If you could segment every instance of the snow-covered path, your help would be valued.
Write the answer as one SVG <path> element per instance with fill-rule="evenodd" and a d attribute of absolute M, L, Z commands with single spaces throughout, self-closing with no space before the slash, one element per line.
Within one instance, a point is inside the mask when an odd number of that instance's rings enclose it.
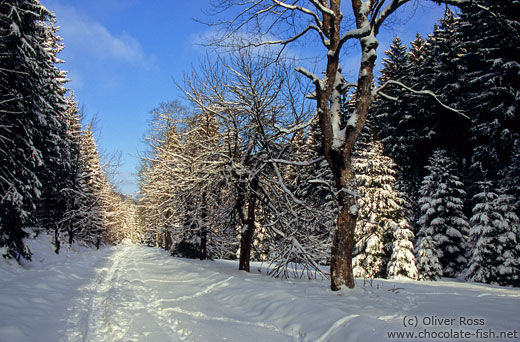
<path fill-rule="evenodd" d="M 121 246 L 108 255 L 105 264 L 101 265 L 94 280 L 82 289 L 82 294 L 69 310 L 71 315 L 64 341 L 188 341 L 241 340 L 246 338 L 251 341 L 293 341 L 299 336 L 284 332 L 275 326 L 257 321 L 252 322 L 230 317 L 234 311 L 223 310 L 226 303 L 211 295 L 220 288 L 228 286 L 235 277 L 210 270 L 212 266 L 205 263 L 198 267 L 193 263 L 177 259 L 172 263 L 175 259 L 165 258 L 165 253 L 155 249 L 127 244 Z M 216 316 L 213 309 L 218 308 Z"/>
<path fill-rule="evenodd" d="M 372 287 L 360 280 L 356 289 L 333 293 L 329 290 L 327 281 L 283 280 L 272 279 L 256 272 L 249 274 L 237 271 L 235 262 L 206 262 L 173 258 L 163 250 L 130 244 L 123 244 L 98 251 L 84 251 L 42 266 L 23 270 L 0 268 L 0 341 L 39 341 L 43 342 L 66 341 L 106 342 L 119 341 L 200 341 L 272 341 L 331 342 L 400 340 L 389 339 L 388 333 L 403 331 L 417 334 L 422 332 L 439 333 L 455 329 L 474 334 L 465 341 L 492 341 L 497 339 L 483 338 L 477 335 L 477 329 L 498 333 L 502 331 L 514 333 L 520 329 L 520 291 L 477 284 L 450 282 L 420 283 L 409 281 L 375 281 Z M 462 339 L 430 338 L 431 341 L 454 341 Z M 418 335 L 400 341 L 412 341 L 422 339 Z M 515 338 L 501 340 L 516 341 L 520 336 L 518 332 Z M 468 325 L 472 319 L 481 325 Z"/>

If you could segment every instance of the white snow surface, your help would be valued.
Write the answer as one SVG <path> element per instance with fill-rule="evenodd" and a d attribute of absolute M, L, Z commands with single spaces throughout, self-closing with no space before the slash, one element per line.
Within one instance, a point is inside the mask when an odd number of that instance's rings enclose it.
<path fill-rule="evenodd" d="M 374 280 L 372 285 L 358 278 L 356 288 L 331 293 L 328 281 L 295 279 L 285 280 L 269 278 L 258 264 L 252 273 L 238 272 L 236 262 L 187 260 L 173 257 L 163 250 L 129 243 L 94 250 L 76 247 L 64 249 L 59 256 L 55 255 L 47 237 L 43 235 L 30 242 L 34 261 L 22 267 L 4 260 L 0 261 L 0 341 L 34 341 L 45 342 L 68 341 L 247 341 L 313 341 L 414 341 L 418 340 L 439 341 L 492 341 L 496 339 L 478 338 L 477 329 L 487 332 L 508 332 L 516 337 L 500 341 L 517 341 L 520 336 L 520 290 L 480 284 L 453 281 L 423 282 L 400 280 Z M 391 332 L 442 333 L 450 330 L 465 331 L 475 335 L 468 339 L 422 338 L 388 339 Z M 482 325 L 466 325 L 473 318 Z"/>

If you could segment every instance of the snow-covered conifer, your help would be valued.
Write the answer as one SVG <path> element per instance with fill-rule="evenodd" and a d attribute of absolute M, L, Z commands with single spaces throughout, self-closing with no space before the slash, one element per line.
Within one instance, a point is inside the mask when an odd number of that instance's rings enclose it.
<path fill-rule="evenodd" d="M 89 243 L 98 245 L 103 238 L 106 230 L 103 211 L 102 210 L 102 184 L 104 177 L 99 160 L 99 156 L 97 146 L 94 139 L 91 127 L 89 124 L 86 129 L 81 133 L 80 142 L 79 167 L 77 172 L 76 187 L 73 191 L 76 197 L 75 205 L 73 211 L 69 213 L 72 220 L 72 226 L 69 232 L 69 240 L 78 239 Z"/>
<path fill-rule="evenodd" d="M 520 86 L 520 34 L 520 20 L 512 14 L 517 12 L 519 7 L 519 0 L 481 0 L 482 7 L 466 6 L 462 8 L 459 34 L 464 52 L 461 61 L 465 68 L 462 85 L 461 96 L 465 99 L 467 115 L 471 117 L 471 128 L 472 165 L 474 173 L 478 174 L 481 168 L 487 173 L 487 179 L 475 179 L 474 182 L 487 180 L 498 181 L 500 172 L 506 168 L 512 158 L 511 154 L 520 136 L 520 117 L 518 107 L 518 90 Z"/>
<path fill-rule="evenodd" d="M 504 285 L 520 286 L 520 248 L 518 243 L 519 235 L 519 220 L 514 211 L 513 198 L 500 191 L 495 190 L 491 181 L 478 183 L 480 192 L 475 195 L 474 202 L 473 215 L 471 219 L 470 244 L 472 251 L 468 266 L 467 280 Z"/>
<path fill-rule="evenodd" d="M 421 216 L 418 222 L 420 229 L 418 235 L 419 239 L 428 236 L 434 241 L 437 249 L 436 254 L 442 266 L 443 274 L 450 277 L 454 277 L 458 275 L 467 262 L 465 252 L 467 244 L 467 238 L 469 231 L 469 224 L 463 212 L 464 201 L 466 194 L 463 188 L 463 184 L 457 175 L 455 160 L 445 150 L 435 150 L 429 161 L 427 168 L 429 173 L 423 180 L 420 195 L 419 203 L 421 211 Z M 418 247 L 420 251 L 422 247 L 421 240 Z M 426 245 L 431 247 L 431 242 Z"/>
<path fill-rule="evenodd" d="M 56 198 L 58 191 L 52 188 L 52 178 L 59 180 L 63 175 L 61 164 L 67 151 L 64 91 L 63 87 L 64 76 L 55 65 L 58 61 L 55 54 L 61 49 L 53 24 L 54 16 L 36 0 L 7 0 L 0 3 L 0 94 L 0 181 L 0 245 L 7 247 L 7 255 L 17 258 L 23 257 L 30 258 L 30 253 L 25 247 L 22 240 L 26 235 L 22 228 L 37 222 L 37 209 L 41 204 L 40 200 L 43 190 L 47 198 Z"/>
<path fill-rule="evenodd" d="M 402 195 L 395 188 L 395 170 L 396 166 L 392 159 L 383 155 L 383 148 L 381 143 L 377 141 L 372 141 L 367 144 L 359 145 L 358 154 L 354 160 L 357 173 L 359 213 L 359 218 L 356 233 L 355 246 L 354 269 L 356 276 L 370 278 L 387 276 L 387 271 L 391 270 L 391 277 L 401 274 L 403 269 L 409 270 L 412 278 L 414 266 L 413 256 L 407 255 L 403 258 L 404 248 L 410 247 L 405 241 L 413 236 L 404 218 L 405 214 Z M 393 254 L 393 262 L 391 268 L 388 264 L 391 259 Z M 393 250 L 394 245 L 397 249 Z"/>
<path fill-rule="evenodd" d="M 398 222 L 398 226 L 394 228 L 392 249 L 392 253 L 387 269 L 388 278 L 397 279 L 417 279 L 418 273 L 415 263 L 414 249 L 412 241 L 413 241 L 414 235 L 405 217 Z"/>
<path fill-rule="evenodd" d="M 443 274 L 442 267 L 439 260 L 438 247 L 430 233 L 423 231 L 422 234 L 423 234 L 418 241 L 418 245 L 416 249 L 416 262 L 418 273 L 418 280 L 437 280 L 441 278 Z"/>

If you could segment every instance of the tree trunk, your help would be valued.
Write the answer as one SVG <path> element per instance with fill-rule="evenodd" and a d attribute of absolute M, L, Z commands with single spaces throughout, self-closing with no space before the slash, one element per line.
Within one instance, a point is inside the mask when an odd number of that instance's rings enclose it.
<path fill-rule="evenodd" d="M 248 199 L 247 215 L 247 219 L 245 221 L 246 226 L 241 235 L 240 252 L 239 266 L 239 270 L 243 270 L 250 273 L 250 262 L 251 250 L 255 229 L 255 214 L 257 197 L 255 192 L 258 185 L 258 181 L 254 180 L 251 185 L 251 188 Z"/>
<path fill-rule="evenodd" d="M 55 226 L 54 238 L 55 240 L 55 253 L 58 254 L 59 254 L 61 244 L 59 238 L 59 231 L 57 223 Z"/>
<path fill-rule="evenodd" d="M 200 260 L 204 260 L 208 259 L 207 242 L 207 231 L 205 228 L 201 228 L 200 235 Z"/>
<path fill-rule="evenodd" d="M 335 149 L 332 143 L 334 131 L 331 135 L 330 128 L 323 129 L 330 124 L 331 110 L 328 103 L 335 80 L 335 73 L 339 69 L 337 49 L 332 45 L 336 54 L 328 53 L 327 77 L 328 77 L 327 91 L 318 97 L 318 103 L 320 115 L 320 124 L 324 140 L 325 155 L 334 176 L 336 187 L 339 192 L 338 199 L 339 209 L 336 230 L 334 236 L 331 254 L 331 290 L 336 291 L 345 286 L 349 288 L 355 288 L 352 265 L 352 255 L 354 243 L 354 236 L 358 212 L 355 195 L 346 191 L 355 191 L 355 175 L 351 162 L 351 154 L 355 144 L 366 122 L 369 108 L 374 99 L 372 92 L 373 82 L 373 70 L 375 65 L 377 44 L 377 29 L 374 28 L 371 34 L 360 39 L 362 55 L 357 84 L 355 103 L 355 110 L 352 116 L 353 122 L 347 123 L 344 140 L 340 147 Z M 361 0 L 352 1 L 357 28 L 361 28 L 367 24 L 367 15 L 364 11 Z"/>
<path fill-rule="evenodd" d="M 68 232 L 69 238 L 69 245 L 72 245 L 74 240 L 73 241 L 74 235 L 73 229 L 72 227 L 72 223 L 70 223 Z"/>
<path fill-rule="evenodd" d="M 337 224 L 336 230 L 334 234 L 333 243 L 331 253 L 331 264 L 330 268 L 331 274 L 331 289 L 335 291 L 339 290 L 344 286 L 351 288 L 355 287 L 352 264 L 352 255 L 354 243 L 354 236 L 358 212 L 357 207 L 356 198 L 345 191 L 341 191 L 337 198 L 339 206 Z M 350 160 L 350 153 L 344 153 L 341 155 L 342 159 L 337 165 L 339 166 L 339 179 L 335 179 L 338 190 L 353 188 L 353 183 L 355 179 L 355 175 Z"/>
<path fill-rule="evenodd" d="M 165 236 L 165 244 L 164 248 L 166 251 L 170 251 L 173 242 L 172 240 L 170 231 L 166 231 Z"/>

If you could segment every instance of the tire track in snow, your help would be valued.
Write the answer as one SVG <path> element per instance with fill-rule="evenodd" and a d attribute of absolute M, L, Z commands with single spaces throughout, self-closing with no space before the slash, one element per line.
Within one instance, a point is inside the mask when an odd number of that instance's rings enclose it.
<path fill-rule="evenodd" d="M 150 287 L 146 287 L 142 285 L 135 285 L 134 282 L 135 295 L 137 299 L 147 307 L 147 311 L 154 317 L 157 319 L 157 323 L 161 328 L 174 334 L 175 335 L 169 334 L 172 338 L 176 337 L 182 341 L 185 341 L 192 336 L 192 331 L 187 329 L 182 326 L 181 322 L 164 313 L 159 301 L 160 301 L 158 293 Z M 140 267 L 138 267 L 136 260 L 139 260 L 135 256 L 135 251 L 126 259 L 131 261 L 136 270 L 136 272 L 139 276 L 139 281 L 144 282 L 145 280 Z"/>
<path fill-rule="evenodd" d="M 175 302 L 187 300 L 196 298 L 201 296 L 206 295 L 212 292 L 217 288 L 222 287 L 228 284 L 229 284 L 229 280 L 233 279 L 235 277 L 231 276 L 227 278 L 218 282 L 212 284 L 205 289 L 196 293 L 192 295 L 187 295 L 176 298 L 168 299 L 161 299 L 160 298 L 159 303 L 166 302 Z"/>
<path fill-rule="evenodd" d="M 80 289 L 79 290 L 82 295 L 75 300 L 73 305 L 68 310 L 70 317 L 65 324 L 65 335 L 61 340 L 65 342 L 87 342 L 93 328 L 94 312 L 93 308 L 97 306 L 95 301 L 99 300 L 99 285 L 105 282 L 107 277 L 110 276 L 110 271 L 113 270 L 114 261 L 111 259 L 103 259 L 103 266 L 97 269 L 97 274 L 95 279 Z"/>
<path fill-rule="evenodd" d="M 100 342 L 131 341 L 140 342 L 148 339 L 151 334 L 164 335 L 163 339 L 154 339 L 168 341 L 185 341 L 189 334 L 186 330 L 172 328 L 171 324 L 176 322 L 167 321 L 155 313 L 157 307 L 150 304 L 150 298 L 157 298 L 156 294 L 150 293 L 150 289 L 143 286 L 137 287 L 127 279 L 128 262 L 135 258 L 129 246 L 123 246 L 110 256 L 97 271 L 97 276 L 88 284 L 80 290 L 82 294 L 68 310 L 71 314 L 71 319 L 68 320 L 63 342 Z M 154 329 L 145 329 L 145 331 L 135 331 L 135 326 L 139 325 L 139 320 L 143 318 L 143 314 L 152 319 L 144 319 L 148 326 L 158 327 L 161 331 L 148 331 Z M 151 297 L 149 298 L 139 294 L 139 292 Z M 134 270 L 139 273 L 137 266 Z"/>
<path fill-rule="evenodd" d="M 110 298 L 110 292 L 113 292 L 114 285 L 116 280 L 116 276 L 119 270 L 121 262 L 120 253 L 114 253 L 114 258 L 109 266 L 101 269 L 102 276 L 100 276 L 96 279 L 89 304 L 88 313 L 87 329 L 83 339 L 84 342 L 95 342 L 105 340 L 107 336 L 112 336 L 115 330 L 110 320 L 110 317 L 108 313 L 108 306 Z"/>
<path fill-rule="evenodd" d="M 199 320 L 208 321 L 216 321 L 257 327 L 265 329 L 276 332 L 289 337 L 293 339 L 297 342 L 302 341 L 302 336 L 299 334 L 288 332 L 274 325 L 261 322 L 254 322 L 244 321 L 226 317 L 218 316 L 210 316 L 202 312 L 196 311 L 190 311 L 183 309 L 179 307 L 170 307 L 163 310 L 170 311 L 182 314 Z"/>
<path fill-rule="evenodd" d="M 208 277 L 215 281 L 201 290 L 198 284 L 182 290 L 196 290 L 193 294 L 180 293 L 178 298 L 164 298 L 165 293 L 158 292 L 167 284 L 189 284 L 195 280 L 169 278 L 162 279 L 159 272 L 163 272 L 162 268 L 151 268 L 149 262 L 142 263 L 143 258 L 153 257 L 153 255 L 145 254 L 136 246 L 121 245 L 114 248 L 114 252 L 106 256 L 97 268 L 97 276 L 81 290 L 81 295 L 69 312 L 78 314 L 67 322 L 67 335 L 62 342 L 105 342 L 178 341 L 193 342 L 206 340 L 196 328 L 201 327 L 206 333 L 205 322 L 223 322 L 223 329 L 227 329 L 225 323 L 243 327 L 251 327 L 261 335 L 264 329 L 269 336 L 279 336 L 279 340 L 308 341 L 299 331 L 284 329 L 271 323 L 245 320 L 231 312 L 234 318 L 227 317 L 227 313 L 218 311 L 212 312 L 190 310 L 191 300 L 217 293 L 231 283 L 234 276 L 227 276 L 224 280 L 218 272 L 212 272 Z M 174 262 L 167 272 L 175 272 L 177 267 Z M 219 305 L 220 301 L 217 295 L 209 297 Z M 158 259 L 156 266 L 160 265 L 162 260 Z M 175 307 L 170 307 L 170 303 L 176 303 Z M 149 282 L 157 282 L 158 287 Z M 192 331 L 198 331 L 197 337 Z"/>
<path fill-rule="evenodd" d="M 327 331 L 318 338 L 315 342 L 326 342 L 329 337 L 330 336 L 347 322 L 355 318 L 361 316 L 358 314 L 353 314 L 349 315 L 339 319 L 332 324 Z"/>

